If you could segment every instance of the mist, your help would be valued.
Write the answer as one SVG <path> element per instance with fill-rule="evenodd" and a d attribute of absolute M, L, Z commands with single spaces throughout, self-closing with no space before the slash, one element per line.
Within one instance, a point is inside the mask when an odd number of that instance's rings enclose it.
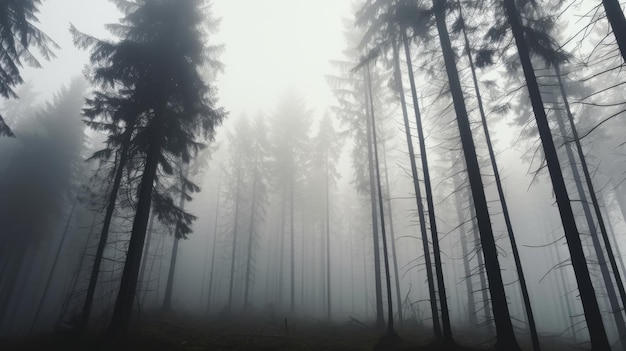
<path fill-rule="evenodd" d="M 1 350 L 88 349 L 233 350 L 626 350 L 625 234 L 626 228 L 626 178 L 624 64 L 626 57 L 626 17 L 618 0 L 606 0 L 594 5 L 579 1 L 517 1 L 383 0 L 379 1 L 285 0 L 24 0 L 0 2 L 0 346 Z"/>

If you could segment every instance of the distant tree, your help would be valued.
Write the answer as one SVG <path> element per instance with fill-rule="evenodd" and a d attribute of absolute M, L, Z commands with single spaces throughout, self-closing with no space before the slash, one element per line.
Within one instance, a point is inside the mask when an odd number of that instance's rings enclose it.
<path fill-rule="evenodd" d="M 301 167 L 308 156 L 309 152 L 308 148 L 310 144 L 309 137 L 309 132 L 311 121 L 311 111 L 307 108 L 303 99 L 295 94 L 291 93 L 283 97 L 277 107 L 270 123 L 270 148 L 273 167 L 272 171 L 275 182 L 274 186 L 282 195 L 284 204 L 289 203 L 289 218 L 290 270 L 290 311 L 295 312 L 295 226 L 296 188 L 302 181 L 304 171 Z M 281 216 L 286 217 L 285 212 Z"/>
<path fill-rule="evenodd" d="M 0 203 L 0 222 L 2 226 L 0 233 L 0 319 L 5 318 L 8 306 L 18 287 L 16 283 L 22 267 L 34 260 L 27 252 L 45 243 L 49 243 L 59 223 L 63 223 L 81 185 L 85 182 L 87 177 L 83 162 L 85 143 L 84 125 L 80 121 L 80 111 L 87 85 L 83 79 L 75 79 L 68 88 L 62 88 L 43 108 L 36 106 L 31 109 L 24 109 L 25 116 L 20 116 L 20 127 L 14 131 L 20 138 L 3 140 L 3 147 L 0 153 L 0 157 L 6 161 L 0 168 L 0 191 L 2 199 Z"/>
<path fill-rule="evenodd" d="M 266 214 L 268 186 L 269 181 L 268 176 L 269 174 L 268 153 L 269 144 L 267 138 L 267 127 L 262 116 L 260 115 L 253 121 L 253 128 L 254 134 L 249 140 L 251 152 L 247 155 L 247 162 L 248 172 L 252 177 L 249 221 L 245 274 L 244 301 L 244 310 L 249 310 L 252 306 L 250 298 L 255 268 L 256 250 L 258 246 L 259 229 L 261 225 L 265 220 Z"/>
<path fill-rule="evenodd" d="M 312 148 L 311 163 L 311 169 L 321 176 L 324 189 L 324 213 L 326 256 L 326 288 L 327 310 L 327 319 L 331 320 L 332 313 L 331 292 L 331 262 L 330 255 L 331 211 L 330 192 L 339 175 L 335 166 L 340 155 L 342 142 L 334 128 L 333 121 L 326 113 L 320 122 L 317 135 L 312 140 L 313 144 Z"/>
<path fill-rule="evenodd" d="M 13 88 L 23 82 L 20 72 L 24 62 L 31 66 L 39 68 L 41 64 L 37 58 L 31 51 L 33 47 L 37 48 L 39 53 L 46 59 L 54 57 L 52 49 L 57 49 L 58 45 L 51 40 L 48 36 L 36 27 L 38 20 L 37 16 L 42 0 L 4 0 L 0 4 L 0 95 L 6 98 L 18 98 Z M 14 134 L 6 124 L 2 116 L 0 116 L 0 136 L 14 136 Z"/>

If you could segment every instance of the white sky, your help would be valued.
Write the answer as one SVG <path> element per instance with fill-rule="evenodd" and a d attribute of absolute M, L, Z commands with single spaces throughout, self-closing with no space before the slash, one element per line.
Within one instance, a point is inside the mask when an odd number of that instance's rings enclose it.
<path fill-rule="evenodd" d="M 221 59 L 227 68 L 215 84 L 219 88 L 220 103 L 235 117 L 244 111 L 253 114 L 257 111 L 271 112 L 279 99 L 286 91 L 295 89 L 304 95 L 309 104 L 319 112 L 332 102 L 332 96 L 323 75 L 333 72 L 327 61 L 339 58 L 344 48 L 342 18 L 350 17 L 350 0 L 213 0 L 214 15 L 222 19 L 220 30 L 212 44 L 224 43 L 226 47 Z M 44 2 L 40 15 L 40 27 L 63 48 L 55 53 L 59 57 L 49 62 L 43 61 L 44 69 L 24 69 L 24 79 L 33 81 L 37 90 L 44 92 L 45 98 L 80 72 L 87 62 L 87 53 L 74 49 L 68 29 L 71 22 L 80 30 L 100 38 L 109 36 L 103 25 L 116 22 L 120 15 L 114 6 L 106 0 L 55 0 Z"/>

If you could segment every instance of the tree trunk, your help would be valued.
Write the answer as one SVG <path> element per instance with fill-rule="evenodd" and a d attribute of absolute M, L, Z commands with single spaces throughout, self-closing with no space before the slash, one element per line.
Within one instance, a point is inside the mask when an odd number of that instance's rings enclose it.
<path fill-rule="evenodd" d="M 325 160 L 325 212 L 326 256 L 326 280 L 327 284 L 326 288 L 327 298 L 327 318 L 329 322 L 332 320 L 331 299 L 331 273 L 330 266 L 331 262 L 330 255 L 330 215 L 329 172 L 329 164 L 328 155 L 326 151 Z"/>
<path fill-rule="evenodd" d="M 146 243 L 144 247 L 141 267 L 140 270 L 139 281 L 141 285 L 141 290 L 144 290 L 140 302 L 141 300 L 142 305 L 147 295 L 149 288 L 150 272 L 147 280 L 144 279 L 149 251 L 153 234 L 153 229 L 155 218 L 155 214 L 153 210 L 149 219 L 149 221 L 146 236 Z M 154 258 L 151 264 L 151 269 L 154 262 Z"/>
<path fill-rule="evenodd" d="M 235 210 L 233 232 L 233 237 L 231 257 L 229 288 L 228 307 L 228 311 L 231 312 L 232 306 L 233 293 L 234 283 L 234 276 L 236 255 L 237 237 L 238 228 L 240 199 L 241 175 L 241 165 L 237 165 L 237 171 L 235 203 Z"/>
<path fill-rule="evenodd" d="M 371 82 L 370 68 L 368 63 L 366 67 L 370 109 L 371 126 L 373 137 L 374 159 L 374 165 L 376 172 L 376 181 L 379 206 L 381 229 L 383 248 L 383 255 L 386 283 L 388 310 L 387 335 L 395 335 L 394 326 L 393 308 L 390 271 L 389 264 L 386 233 L 384 218 L 384 208 L 383 204 L 381 183 L 380 176 L 380 166 L 378 154 L 377 132 L 375 115 L 374 110 L 373 96 Z"/>
<path fill-rule="evenodd" d="M 601 314 L 589 273 L 583 250 L 571 205 L 560 167 L 557 154 L 545 112 L 541 95 L 533 68 L 528 48 L 525 40 L 523 27 L 514 0 L 504 0 L 503 4 L 514 36 L 525 77 L 526 83 L 533 108 L 541 140 L 548 169 L 552 183 L 572 261 L 572 265 L 574 269 L 593 349 L 598 350 L 609 350 L 610 346 L 603 323 Z"/>
<path fill-rule="evenodd" d="M 422 163 L 422 169 L 424 176 L 424 186 L 428 211 L 429 222 L 431 231 L 433 249 L 433 253 L 439 298 L 441 309 L 443 341 L 448 342 L 452 342 L 452 338 L 446 292 L 441 260 L 435 210 L 433 200 L 432 189 L 430 180 L 429 167 L 421 118 L 414 79 L 410 52 L 405 30 L 403 32 L 403 38 L 407 60 L 409 80 L 411 87 L 418 137 L 420 148 L 420 156 Z"/>
<path fill-rule="evenodd" d="M 385 185 L 387 192 L 386 196 L 387 200 L 387 209 L 389 221 L 389 226 L 390 240 L 392 253 L 396 298 L 398 304 L 397 308 L 399 325 L 402 327 L 403 321 L 402 301 L 400 287 L 400 279 L 398 270 L 397 256 L 393 221 L 393 214 L 391 202 L 388 170 L 387 161 L 387 156 L 386 143 L 383 141 L 382 145 L 383 149 L 383 164 L 385 172 Z"/>
<path fill-rule="evenodd" d="M 88 234 L 83 247 L 81 255 L 79 261 L 72 278 L 69 291 L 66 299 L 61 309 L 59 316 L 55 325 L 55 332 L 59 331 L 62 325 L 65 314 L 66 314 L 72 299 L 76 293 L 76 289 L 80 276 L 89 245 L 90 242 L 93 235 L 99 213 L 94 213 Z"/>
<path fill-rule="evenodd" d="M 76 199 L 73 203 L 64 230 L 51 268 L 40 300 L 37 308 L 31 325 L 29 331 L 28 335 L 32 335 L 40 314 L 48 292 L 58 261 L 61 252 L 68 233 L 71 222 L 75 209 L 78 200 Z"/>
<path fill-rule="evenodd" d="M 154 133 L 148 150 L 146 160 L 139 190 L 137 205 L 129 244 L 119 290 L 108 332 L 110 337 L 116 338 L 125 334 L 130 321 L 136 290 L 147 226 L 151 208 L 152 193 L 159 163 L 161 136 L 161 119 L 164 118 L 164 107 L 155 111 L 155 117 L 151 124 L 157 129 L 152 132 Z"/>
<path fill-rule="evenodd" d="M 174 236 L 174 245 L 173 245 L 166 287 L 162 308 L 163 311 L 167 312 L 171 311 L 171 304 L 173 289 L 173 285 L 175 276 L 175 272 L 177 260 L 178 248 L 180 239 L 176 235 L 176 230 Z M 181 193 L 179 203 L 179 208 L 184 211 L 185 202 L 184 191 L 184 187 L 181 186 Z M 184 169 L 182 172 L 184 177 L 186 178 L 188 174 L 188 167 L 182 166 Z"/>
<path fill-rule="evenodd" d="M 469 207 L 472 224 L 472 228 L 474 243 L 474 251 L 476 252 L 477 264 L 477 271 L 479 278 L 480 290 L 483 304 L 482 309 L 484 310 L 485 322 L 488 334 L 493 334 L 493 326 L 492 309 L 490 308 L 489 289 L 485 275 L 486 267 L 485 265 L 484 254 L 481 243 L 479 233 L 479 229 L 474 220 L 476 216 L 475 208 L 470 205 Z"/>
<path fill-rule="evenodd" d="M 455 61 L 455 55 L 451 45 L 446 24 L 446 0 L 433 0 L 433 10 L 435 14 L 439 36 L 455 110 L 457 115 L 457 122 L 460 134 L 472 194 L 485 261 L 485 267 L 487 275 L 497 333 L 497 347 L 509 350 L 520 350 L 516 341 L 508 307 L 497 254 L 497 249 L 490 221 L 489 213 L 472 134 L 461 85 Z"/>
<path fill-rule="evenodd" d="M 398 48 L 394 43 L 393 47 L 394 53 L 394 69 L 395 79 L 397 83 L 401 102 L 402 113 L 404 120 L 404 126 L 412 173 L 413 184 L 414 188 L 419 220 L 422 245 L 424 253 L 425 265 L 429 293 L 429 297 L 435 337 L 440 338 L 442 334 L 439 319 L 439 315 L 432 271 L 432 267 L 423 204 L 419 182 L 419 175 L 417 171 L 412 139 L 408 117 L 399 61 L 399 52 Z M 402 38 L 407 59 L 408 72 L 412 72 L 412 65 L 405 31 Z M 414 98 L 414 108 L 418 109 L 417 98 Z M 411 86 L 415 82 L 411 79 Z"/>
<path fill-rule="evenodd" d="M 540 345 L 528 291 L 524 273 L 514 233 L 511 222 L 507 204 L 504 193 L 497 163 L 491 140 L 479 86 L 469 41 L 465 28 L 465 24 L 462 12 L 462 6 L 460 6 L 460 1 L 456 0 L 459 7 L 459 14 L 460 18 L 463 23 L 462 31 L 465 45 L 465 48 L 471 72 L 483 129 L 496 184 L 499 198 L 501 205 L 509 239 L 511 243 L 512 251 L 515 263 L 525 310 L 526 314 L 533 347 L 534 351 L 540 351 Z"/>
<path fill-rule="evenodd" d="M 596 226 L 582 182 L 572 148 L 570 143 L 566 143 L 565 147 L 569 163 L 579 197 L 581 203 L 592 241 L 593 246 L 606 290 L 611 310 L 618 332 L 620 341 L 626 337 L 626 327 L 620 306 L 617 297 L 610 272 L 608 268 L 602 246 L 599 239 Z M 565 140 L 568 138 L 567 131 L 564 123 L 562 114 L 557 105 L 554 109 L 559 130 Z M 580 161 L 584 163 L 584 157 Z"/>
<path fill-rule="evenodd" d="M 251 208 L 251 213 L 249 227 L 249 234 L 247 252 L 247 259 L 245 280 L 244 299 L 244 310 L 248 310 L 250 306 L 249 299 L 249 290 L 251 282 L 251 277 L 252 251 L 254 236 L 255 213 L 256 207 L 256 202 L 258 175 L 257 163 L 258 161 L 258 149 L 255 152 L 255 157 L 253 166 L 254 170 L 253 179 L 252 191 Z"/>
<path fill-rule="evenodd" d="M 290 310 L 292 314 L 295 312 L 295 247 L 294 242 L 295 238 L 294 223 L 294 211 L 295 203 L 294 199 L 295 185 L 295 176 L 293 173 L 293 168 L 292 169 L 290 184 L 290 247 L 291 251 L 290 258 L 291 277 L 290 282 Z M 292 164 L 292 167 L 296 165 Z"/>
<path fill-rule="evenodd" d="M 626 63 L 626 19 L 624 13 L 618 0 L 602 0 L 603 5 L 605 10 L 605 13 L 610 24 L 614 35 L 618 44 L 619 49 L 623 59 Z"/>
<path fill-rule="evenodd" d="M 565 88 L 562 81 L 559 67 L 556 65 L 555 70 L 566 112 L 580 161 L 594 210 L 598 223 L 611 268 L 615 277 L 616 283 L 622 303 L 622 306 L 626 307 L 626 293 L 612 248 L 599 203 L 588 167 L 582 146 L 578 134 L 573 115 L 571 111 Z M 620 331 L 620 340 L 626 340 L 626 327 L 623 323 L 623 317 L 618 303 L 613 308 L 613 313 L 618 314 L 622 325 L 617 327 Z M 607 274 L 608 280 L 605 284 L 610 284 L 613 289 L 610 275 Z M 587 202 L 583 201 L 584 206 L 589 206 Z M 626 350 L 626 341 L 622 345 Z M 580 182 L 580 176 L 576 179 Z"/>
<path fill-rule="evenodd" d="M 124 133 L 124 139 L 119 161 L 117 167 L 113 184 L 109 197 L 95 257 L 84 305 L 80 320 L 79 326 L 80 330 L 84 332 L 87 328 L 91 311 L 101 265 L 105 248 L 107 244 L 109 230 L 115 208 L 116 201 L 127 160 L 132 134 L 133 128 L 129 125 Z"/>
<path fill-rule="evenodd" d="M 218 227 L 220 207 L 221 189 L 221 171 L 218 177 L 217 197 L 216 210 L 214 219 L 213 238 L 213 243 L 211 259 L 211 267 L 209 277 L 208 295 L 207 300 L 207 305 L 206 309 L 207 313 L 209 312 L 211 303 L 211 297 L 214 279 L 215 258 L 215 254 L 216 244 L 218 233 Z"/>
<path fill-rule="evenodd" d="M 455 197 L 457 210 L 457 214 L 459 221 L 460 240 L 463 260 L 466 288 L 468 296 L 467 310 L 468 316 L 468 330 L 478 325 L 476 308 L 475 307 L 474 293 L 471 270 L 469 264 L 469 254 L 467 244 L 468 236 L 465 227 L 465 217 L 462 213 L 463 202 L 459 193 L 461 185 L 461 183 L 458 178 L 460 176 L 456 175 L 454 176 L 455 192 Z"/>
<path fill-rule="evenodd" d="M 378 223 L 378 217 L 376 207 L 375 173 L 372 151 L 372 135 L 371 120 L 369 117 L 369 107 L 367 103 L 369 100 L 369 94 L 367 90 L 367 79 L 364 71 L 364 81 L 366 108 L 366 124 L 368 165 L 369 165 L 368 169 L 370 186 L 370 200 L 372 221 L 373 237 L 374 265 L 376 302 L 376 324 L 377 328 L 383 328 L 385 325 L 383 313 L 382 290 L 382 285 L 380 267 L 380 253 L 379 246 Z"/>

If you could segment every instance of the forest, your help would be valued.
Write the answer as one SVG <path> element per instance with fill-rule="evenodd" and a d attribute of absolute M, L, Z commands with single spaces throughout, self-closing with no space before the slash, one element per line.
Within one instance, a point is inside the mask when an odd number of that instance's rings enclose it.
<path fill-rule="evenodd" d="M 0 350 L 521 350 L 626 350 L 626 174 L 626 30 L 625 3 L 615 0 L 25 0 L 0 0 Z"/>

